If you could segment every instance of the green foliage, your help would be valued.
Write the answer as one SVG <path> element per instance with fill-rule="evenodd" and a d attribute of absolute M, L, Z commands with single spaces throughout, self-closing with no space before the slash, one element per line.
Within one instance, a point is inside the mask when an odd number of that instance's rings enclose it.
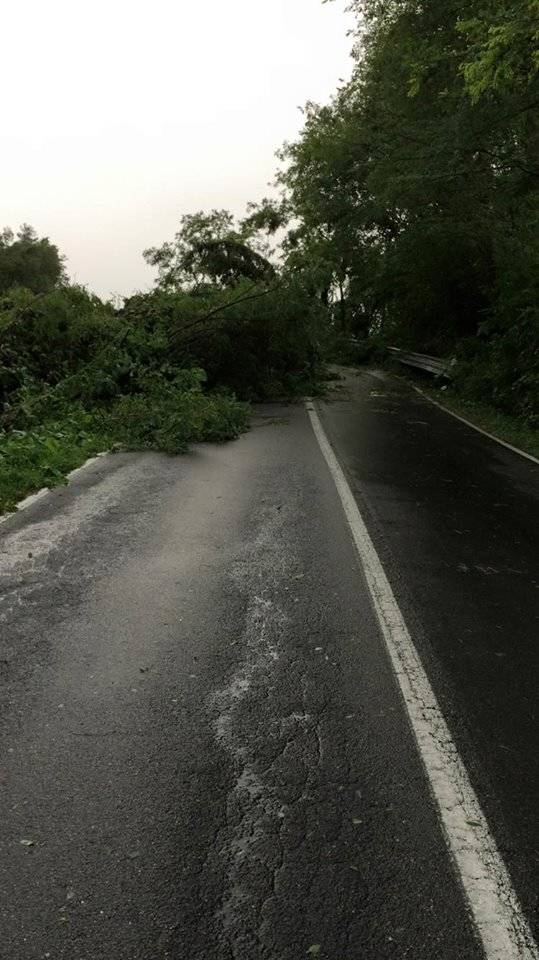
<path fill-rule="evenodd" d="M 333 323 L 344 335 L 382 336 L 386 342 L 434 353 L 460 355 L 459 384 L 476 395 L 481 388 L 491 404 L 532 420 L 537 402 L 537 352 L 528 332 L 539 328 L 537 277 L 539 273 L 539 77 L 537 51 L 539 0 L 428 0 L 354 0 L 350 6 L 358 15 L 356 62 L 351 81 L 340 88 L 328 106 L 306 105 L 305 126 L 299 140 L 282 148 L 281 199 L 292 225 L 285 242 L 288 266 L 296 270 L 309 263 L 330 305 Z M 473 354 L 475 367 L 466 361 Z"/>
<path fill-rule="evenodd" d="M 207 372 L 209 387 L 231 389 L 243 399 L 268 399 L 313 391 L 324 355 L 328 316 L 314 267 L 299 261 L 281 272 L 267 257 L 270 253 L 267 238 L 283 225 L 287 216 L 286 205 L 265 199 L 259 204 L 249 204 L 246 218 L 236 223 L 230 212 L 220 210 L 184 216 L 173 242 L 146 252 L 145 257 L 160 270 L 153 293 L 132 297 L 126 303 L 121 315 L 135 328 L 164 330 L 173 362 L 199 366 Z"/>
<path fill-rule="evenodd" d="M 463 341 L 457 354 L 457 364 L 454 370 L 454 385 L 461 397 L 466 400 L 487 403 L 504 414 L 515 414 L 531 428 L 539 429 L 539 327 L 535 315 L 531 312 L 517 323 L 512 323 L 508 330 L 491 335 L 487 340 L 479 339 Z"/>
<path fill-rule="evenodd" d="M 0 431 L 0 513 L 12 509 L 22 496 L 43 486 L 53 486 L 62 482 L 68 472 L 89 457 L 106 448 L 111 441 L 94 417 L 78 408 L 68 412 L 64 410 L 62 419 L 23 430 Z"/>
<path fill-rule="evenodd" d="M 207 214 L 201 211 L 183 216 L 178 230 L 172 242 L 165 242 L 162 246 L 145 250 L 144 255 L 147 262 L 158 269 L 158 286 L 165 291 L 178 291 L 184 288 L 196 293 L 206 285 L 223 287 L 235 285 L 243 279 L 249 279 L 254 282 L 270 280 L 276 275 L 273 266 L 262 253 L 263 246 L 254 236 L 262 229 L 267 229 L 267 219 L 259 213 L 256 217 L 254 213 L 241 224 L 236 225 L 232 214 L 225 210 L 214 210 Z"/>
<path fill-rule="evenodd" d="M 241 233 L 243 237 L 249 238 L 256 237 L 261 231 L 269 235 L 273 235 L 279 230 L 285 227 L 287 223 L 287 213 L 286 204 L 274 199 L 265 198 L 258 203 L 250 202 L 247 206 L 247 215 L 241 222 Z"/>
<path fill-rule="evenodd" d="M 46 238 L 39 239 L 32 227 L 24 223 L 16 237 L 9 227 L 0 232 L 0 294 L 15 286 L 25 287 L 34 293 L 43 293 L 52 290 L 64 277 L 63 259 L 54 245 Z"/>
<path fill-rule="evenodd" d="M 269 230 L 267 209 L 262 220 L 250 210 L 251 223 L 236 227 L 225 210 L 185 217 L 174 243 L 155 253 L 155 262 L 162 270 L 155 291 L 132 297 L 117 311 L 82 288 L 65 284 L 37 294 L 22 286 L 10 288 L 0 298 L 0 505 L 5 509 L 25 492 L 43 484 L 57 482 L 89 453 L 108 447 L 176 453 L 184 451 L 190 442 L 202 440 L 222 441 L 236 437 L 248 426 L 248 406 L 237 399 L 288 397 L 306 390 L 314 391 L 322 358 L 327 312 L 306 282 L 306 271 L 281 276 L 261 252 L 265 244 L 258 234 Z"/>
<path fill-rule="evenodd" d="M 158 289 L 153 293 L 130 298 L 126 303 L 124 313 L 134 325 L 151 325 L 155 317 L 164 318 L 170 338 L 170 355 L 175 361 L 200 366 L 207 372 L 209 387 L 231 389 L 243 399 L 270 399 L 311 391 L 323 360 L 325 339 L 327 335 L 327 315 L 323 306 L 306 288 L 301 278 L 291 276 L 282 278 L 270 287 L 243 282 L 228 290 L 206 290 L 204 296 L 181 292 L 166 293 Z"/>
<path fill-rule="evenodd" d="M 67 473 L 89 457 L 105 449 L 156 450 L 172 454 L 184 452 L 190 443 L 202 440 L 221 442 L 238 437 L 248 426 L 249 408 L 232 397 L 205 394 L 201 388 L 205 377 L 201 371 L 186 371 L 164 389 L 156 381 L 149 393 L 122 396 L 109 406 L 87 409 L 81 404 L 57 404 L 56 419 L 40 420 L 39 416 L 28 418 L 26 429 L 0 430 L 0 513 L 10 509 L 26 493 L 44 486 L 53 486 L 63 482 Z"/>
<path fill-rule="evenodd" d="M 492 0 L 482 5 L 477 15 L 458 22 L 456 27 L 467 39 L 468 51 L 461 68 L 469 94 L 474 101 L 489 93 L 510 94 L 517 90 L 524 90 L 533 83 L 539 70 L 539 0 Z"/>
<path fill-rule="evenodd" d="M 167 315 L 159 296 L 145 316 L 127 311 L 116 312 L 81 288 L 65 285 L 46 294 L 35 295 L 21 287 L 8 291 L 0 301 L 0 511 L 10 508 L 27 491 L 60 482 L 68 471 L 94 453 L 109 447 L 162 450 L 169 453 L 184 451 L 189 442 L 205 439 L 219 441 L 237 437 L 247 426 L 248 408 L 230 395 L 210 395 L 205 392 L 206 375 L 179 353 L 172 358 Z"/>
<path fill-rule="evenodd" d="M 180 386 L 171 384 L 164 388 L 157 386 L 145 396 L 140 394 L 122 397 L 111 411 L 109 422 L 111 433 L 122 445 L 135 450 L 151 449 L 172 453 L 184 452 L 190 443 L 203 440 L 218 442 L 235 438 L 248 427 L 249 409 L 246 404 L 240 404 L 231 397 L 204 394 L 199 385 L 186 390 Z"/>
<path fill-rule="evenodd" d="M 7 291 L 0 299 L 0 398 L 12 393 L 27 381 L 36 381 L 53 384 L 62 380 L 94 359 L 97 350 L 103 354 L 119 336 L 120 328 L 112 309 L 102 304 L 97 297 L 91 295 L 82 287 L 65 285 L 45 294 L 34 295 L 29 289 L 17 288 Z"/>

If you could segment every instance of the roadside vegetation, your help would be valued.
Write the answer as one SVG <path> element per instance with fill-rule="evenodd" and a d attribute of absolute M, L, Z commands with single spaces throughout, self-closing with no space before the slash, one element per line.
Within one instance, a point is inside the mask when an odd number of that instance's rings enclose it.
<path fill-rule="evenodd" d="M 351 80 L 340 87 L 329 105 L 306 104 L 304 129 L 299 139 L 282 148 L 281 215 L 293 224 L 284 243 L 289 260 L 316 263 L 333 300 L 333 319 L 343 333 L 363 340 L 360 355 L 365 358 L 384 343 L 456 359 L 454 391 L 465 403 L 487 406 L 536 430 L 539 422 L 539 0 L 433 0 L 355 0 L 350 5 L 357 15 L 355 66 Z"/>
<path fill-rule="evenodd" d="M 248 401 L 292 398 L 321 391 L 328 359 L 383 362 L 387 344 L 455 358 L 452 401 L 497 422 L 507 438 L 530 449 L 539 421 L 539 0 L 452 0 L 351 0 L 357 19 L 353 74 L 327 105 L 306 104 L 304 128 L 297 141 L 283 145 L 273 197 L 251 204 L 240 221 L 223 209 L 184 215 L 174 238 L 143 254 L 158 275 L 152 292 L 130 296 L 119 309 L 68 281 L 59 249 L 25 224 L 16 236 L 7 228 L 0 235 L 0 512 L 40 485 L 60 482 L 66 472 L 98 449 L 182 451 L 192 441 L 236 438 L 248 424 Z"/>
<path fill-rule="evenodd" d="M 173 242 L 146 254 L 159 268 L 158 282 L 151 293 L 132 296 L 118 309 L 65 280 L 62 260 L 55 248 L 24 227 L 24 242 L 28 247 L 14 272 L 3 268 L 2 255 L 15 262 L 14 247 L 23 242 L 5 230 L 0 261 L 0 305 L 0 511 L 9 510 L 24 494 L 62 481 L 68 471 L 98 451 L 108 449 L 157 450 L 172 454 L 184 451 L 190 443 L 203 440 L 225 441 L 236 437 L 249 426 L 249 400 L 290 398 L 317 389 L 327 325 L 325 310 L 298 278 L 273 267 L 267 258 L 248 242 L 225 211 L 186 216 Z M 55 250 L 55 276 L 34 282 L 40 255 Z"/>

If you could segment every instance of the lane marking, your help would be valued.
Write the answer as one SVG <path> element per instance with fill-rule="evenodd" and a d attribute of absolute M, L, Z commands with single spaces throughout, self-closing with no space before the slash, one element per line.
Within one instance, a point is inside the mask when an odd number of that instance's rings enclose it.
<path fill-rule="evenodd" d="M 528 453 L 512 445 L 493 434 L 488 432 L 476 424 L 462 416 L 435 400 L 414 384 L 411 384 L 414 390 L 424 398 L 444 412 L 485 436 L 517 454 L 539 465 L 539 459 Z"/>
<path fill-rule="evenodd" d="M 510 878 L 437 701 L 348 482 L 324 431 L 314 405 L 308 401 L 306 406 L 317 441 L 334 480 L 361 562 L 368 587 L 395 674 L 404 699 L 409 719 L 438 809 L 445 839 L 462 883 L 467 901 L 487 960 L 539 960 L 539 952 L 519 903 Z"/>

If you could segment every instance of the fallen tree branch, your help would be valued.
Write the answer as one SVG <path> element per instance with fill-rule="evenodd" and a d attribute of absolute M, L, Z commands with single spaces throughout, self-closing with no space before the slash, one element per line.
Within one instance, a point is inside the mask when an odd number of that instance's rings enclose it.
<path fill-rule="evenodd" d="M 175 336 L 179 337 L 184 333 L 209 322 L 213 318 L 223 311 L 235 306 L 260 299 L 279 289 L 282 284 L 278 284 L 255 293 L 250 292 L 227 302 L 221 304 L 213 308 L 208 312 L 198 317 L 189 323 L 184 325 L 175 331 Z M 252 287 L 251 291 L 256 289 L 256 287 Z"/>

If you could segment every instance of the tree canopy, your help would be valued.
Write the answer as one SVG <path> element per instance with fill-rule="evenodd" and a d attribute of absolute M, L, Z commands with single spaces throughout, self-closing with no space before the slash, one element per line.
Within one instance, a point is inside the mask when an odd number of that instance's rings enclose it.
<path fill-rule="evenodd" d="M 257 235 L 262 227 L 253 214 L 242 224 L 236 224 L 233 216 L 228 210 L 213 210 L 207 214 L 202 211 L 181 217 L 180 227 L 172 242 L 166 242 L 161 246 L 144 251 L 145 261 L 158 269 L 158 286 L 164 290 L 182 290 L 200 291 L 209 285 L 231 287 L 245 279 L 255 282 L 271 281 L 275 274 L 275 269 L 262 251 L 266 252 Z"/>
<path fill-rule="evenodd" d="M 39 238 L 31 226 L 23 224 L 16 236 L 10 228 L 4 228 L 0 233 L 0 293 L 17 286 L 24 287 L 35 293 L 46 293 L 52 290 L 64 277 L 63 259 L 60 255 L 57 247 L 46 238 Z"/>
<path fill-rule="evenodd" d="M 353 0 L 351 7 L 358 17 L 352 79 L 339 88 L 329 105 L 306 104 L 304 129 L 296 142 L 284 144 L 278 180 L 291 227 L 284 245 L 293 261 L 315 263 L 341 301 L 340 321 L 349 332 L 379 329 L 393 342 L 433 352 L 490 350 L 498 366 L 492 393 L 529 397 L 531 386 L 536 392 L 539 361 L 539 237 L 537 229 L 539 210 L 539 0 Z"/>

